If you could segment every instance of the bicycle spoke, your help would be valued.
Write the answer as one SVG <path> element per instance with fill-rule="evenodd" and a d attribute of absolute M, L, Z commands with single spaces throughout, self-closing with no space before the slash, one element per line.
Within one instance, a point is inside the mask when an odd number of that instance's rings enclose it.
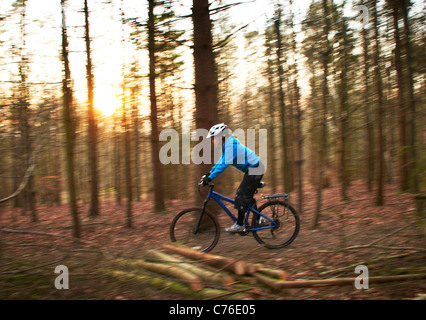
<path fill-rule="evenodd" d="M 253 231 L 254 236 L 258 242 L 265 245 L 270 248 L 281 248 L 291 243 L 297 235 L 299 230 L 299 219 L 297 214 L 294 209 L 285 202 L 274 199 L 263 205 L 259 208 L 259 212 L 264 215 L 273 222 L 271 222 L 258 215 L 254 217 L 253 225 L 259 225 L 259 221 L 264 226 L 262 222 L 267 221 L 267 225 L 265 227 L 271 227 L 264 229 Z"/>
<path fill-rule="evenodd" d="M 211 250 L 217 243 L 219 236 L 219 226 L 217 220 L 209 213 L 205 212 L 197 231 L 197 225 L 199 221 L 200 213 L 200 209 L 196 208 L 197 209 L 188 209 L 183 211 L 176 216 L 172 222 L 170 230 L 170 236 L 172 241 L 180 243 L 195 249 L 200 249 L 206 252 Z"/>

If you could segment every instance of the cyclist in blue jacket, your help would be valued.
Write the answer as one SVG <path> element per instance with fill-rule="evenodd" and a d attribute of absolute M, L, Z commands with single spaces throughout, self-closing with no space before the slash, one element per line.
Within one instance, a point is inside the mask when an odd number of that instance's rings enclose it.
<path fill-rule="evenodd" d="M 213 126 L 208 133 L 207 138 L 212 138 L 216 148 L 222 146 L 222 155 L 218 162 L 214 165 L 209 174 L 204 175 L 199 182 L 204 186 L 221 174 L 230 164 L 245 173 L 242 181 L 236 193 L 234 206 L 238 211 L 238 218 L 235 224 L 229 228 L 226 228 L 225 231 L 232 232 L 238 232 L 245 231 L 244 221 L 244 217 L 249 205 L 253 200 L 253 196 L 265 172 L 265 168 L 259 157 L 251 150 L 242 144 L 232 135 L 231 131 L 225 124 L 221 123 Z"/>

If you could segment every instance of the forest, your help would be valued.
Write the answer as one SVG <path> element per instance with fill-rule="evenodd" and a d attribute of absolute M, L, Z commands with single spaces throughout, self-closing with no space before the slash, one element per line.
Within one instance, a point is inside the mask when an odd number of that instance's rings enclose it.
<path fill-rule="evenodd" d="M 182 0 L 107 0 L 4 0 L 0 5 L 0 229 L 0 299 L 187 299 L 248 298 L 259 299 L 415 299 L 426 298 L 425 240 L 426 166 L 426 10 L 423 0 Z M 192 134 L 199 129 L 208 130 L 219 122 L 255 138 L 251 148 L 262 155 L 267 169 L 263 179 L 267 186 L 257 195 L 287 193 L 301 220 L 300 235 L 288 247 L 271 251 L 249 238 L 224 233 L 209 259 L 243 262 L 255 268 L 237 275 L 235 288 L 194 290 L 192 277 L 171 283 L 170 274 L 154 281 L 152 271 L 162 269 L 154 258 L 184 264 L 170 245 L 169 226 L 175 214 L 187 207 L 201 206 L 208 190 L 198 188 L 199 179 L 215 164 L 213 153 L 201 157 L 210 161 L 197 162 L 184 153 L 198 150 L 197 144 L 207 138 Z M 233 199 L 244 174 L 230 167 L 215 180 L 215 190 Z M 366 265 L 370 271 L 372 290 L 355 290 L 352 281 L 313 283 L 335 277 L 356 278 L 355 266 Z M 56 265 L 69 266 L 71 290 L 56 290 L 54 284 Z M 160 157 L 167 143 L 178 147 L 178 160 L 166 164 Z M 224 226 L 230 222 L 213 203 L 208 205 Z M 304 287 L 287 283 L 307 280 Z M 164 137 L 171 130 L 177 134 Z"/>

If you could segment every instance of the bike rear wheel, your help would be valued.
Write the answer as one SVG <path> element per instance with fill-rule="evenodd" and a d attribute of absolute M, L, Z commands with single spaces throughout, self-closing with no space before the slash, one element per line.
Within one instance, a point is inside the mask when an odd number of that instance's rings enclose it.
<path fill-rule="evenodd" d="M 300 219 L 295 209 L 286 202 L 278 200 L 272 200 L 262 205 L 257 211 L 261 213 L 271 220 L 275 222 L 275 226 L 271 228 L 253 231 L 253 235 L 258 242 L 269 248 L 281 248 L 287 246 L 294 241 L 298 234 L 300 227 Z M 260 227 L 266 227 L 271 226 L 271 222 L 256 213 L 253 217 L 252 222 L 253 228 Z"/>
<path fill-rule="evenodd" d="M 197 226 L 200 216 L 201 208 L 195 207 L 197 208 L 192 208 L 186 209 L 177 214 L 172 221 L 169 233 L 172 242 L 176 242 L 204 252 L 209 252 L 215 247 L 219 239 L 220 233 L 220 227 L 217 218 L 209 211 L 205 209 L 197 232 L 194 232 Z"/>

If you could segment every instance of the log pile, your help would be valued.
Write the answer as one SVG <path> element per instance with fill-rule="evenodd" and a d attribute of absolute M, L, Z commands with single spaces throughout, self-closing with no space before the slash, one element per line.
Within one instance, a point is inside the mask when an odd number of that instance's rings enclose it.
<path fill-rule="evenodd" d="M 99 270 L 120 279 L 135 281 L 143 285 L 185 296 L 194 299 L 221 300 L 219 299 L 246 300 L 267 297 L 278 294 L 283 295 L 286 289 L 297 288 L 354 285 L 355 278 L 338 278 L 315 280 L 305 280 L 287 281 L 287 273 L 282 270 L 267 268 L 260 264 L 255 264 L 227 257 L 201 252 L 179 244 L 162 245 L 162 250 L 151 249 L 144 252 L 143 259 L 130 260 L 126 259 L 116 259 L 115 261 L 120 267 L 124 267 L 127 271 L 119 270 L 104 269 Z M 426 279 L 426 274 L 409 274 L 405 275 L 369 277 L 369 283 L 381 283 L 407 281 L 416 281 Z"/>
<path fill-rule="evenodd" d="M 117 278 L 136 281 L 142 284 L 162 290 L 166 290 L 192 298 L 199 299 L 221 299 L 244 300 L 254 299 L 265 290 L 281 290 L 280 284 L 285 282 L 287 274 L 281 270 L 266 268 L 259 264 L 254 264 L 226 257 L 201 252 L 182 245 L 172 244 L 163 246 L 161 250 L 151 249 L 144 252 L 143 259 L 130 260 L 126 259 L 117 259 L 115 263 L 132 271 L 103 269 L 102 272 L 110 274 Z"/>

